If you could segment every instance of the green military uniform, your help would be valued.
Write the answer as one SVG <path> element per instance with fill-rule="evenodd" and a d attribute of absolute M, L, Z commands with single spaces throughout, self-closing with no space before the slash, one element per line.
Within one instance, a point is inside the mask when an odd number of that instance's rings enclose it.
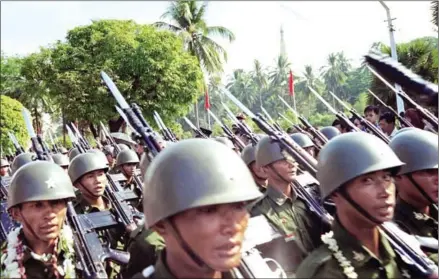
<path fill-rule="evenodd" d="M 166 256 L 166 249 L 164 249 L 160 254 L 158 259 L 155 265 L 154 266 L 154 271 L 151 275 L 145 276 L 144 272 L 141 272 L 136 274 L 131 278 L 134 279 L 148 278 L 153 279 L 160 279 L 164 278 L 169 279 L 176 279 L 177 277 L 171 272 L 166 264 L 165 260 L 164 260 Z M 230 271 L 221 273 L 221 277 L 222 279 L 226 279 L 239 278 L 236 273 L 232 270 Z"/>
<path fill-rule="evenodd" d="M 117 169 L 126 176 L 127 176 L 122 169 L 123 165 L 128 164 L 138 164 L 139 160 L 138 156 L 135 151 L 134 151 L 130 149 L 126 149 L 120 151 L 116 158 L 116 164 L 115 169 Z M 122 182 L 122 186 L 124 189 L 128 189 L 133 191 L 139 198 L 139 200 L 137 201 L 131 201 L 130 203 L 133 207 L 142 212 L 143 210 L 141 199 L 142 195 L 141 191 L 138 189 L 135 181 L 133 177 L 130 177 L 130 181 L 128 182 L 129 181 Z"/>
<path fill-rule="evenodd" d="M 264 215 L 272 225 L 277 228 L 279 232 L 285 235 L 286 241 L 296 241 L 304 256 L 309 253 L 321 244 L 320 236 L 322 232 L 313 225 L 322 222 L 314 214 L 310 212 L 307 206 L 301 198 L 297 196 L 296 192 L 292 188 L 292 199 L 286 196 L 271 185 L 268 186 L 263 199 L 262 199 L 251 208 L 251 216 Z"/>
<path fill-rule="evenodd" d="M 410 234 L 421 236 L 429 237 L 438 238 L 438 212 L 436 207 L 430 206 L 430 215 L 418 212 L 415 208 L 400 198 L 398 198 L 395 209 L 394 221 L 398 224 L 400 228 Z"/>
<path fill-rule="evenodd" d="M 335 219 L 332 228 L 334 234 L 333 237 L 337 243 L 339 250 L 343 255 L 351 264 L 359 278 L 410 278 L 405 276 L 410 275 L 408 264 L 404 262 L 395 253 L 387 239 L 382 234 L 380 237 L 380 258 L 378 258 L 365 247 Z M 296 273 L 296 278 L 346 278 L 344 271 L 340 264 L 326 244 L 324 244 L 316 250 L 311 253 L 302 263 L 299 267 Z"/>
<path fill-rule="evenodd" d="M 30 244 L 26 238 L 22 228 L 18 228 L 9 233 L 6 242 L 2 243 L 1 247 L 0 274 L 0 278 L 15 278 L 21 276 L 27 278 L 35 278 L 48 279 L 57 278 L 56 274 L 60 275 L 59 278 L 63 278 L 65 274 L 79 278 L 83 274 L 75 267 L 76 259 L 75 251 L 70 240 L 64 237 L 71 237 L 62 233 L 68 230 L 64 230 L 60 231 L 54 257 L 44 257 L 33 252 Z M 12 179 L 8 190 L 8 211 L 26 202 L 39 201 L 50 201 L 69 200 L 75 197 L 72 184 L 68 176 L 62 168 L 54 163 L 45 161 L 27 162 L 17 170 Z M 64 224 L 62 228 L 66 229 L 68 225 Z M 66 262 L 70 262 L 70 269 L 65 267 L 69 266 Z M 23 223 L 24 228 L 29 225 Z M 11 243 L 8 241 L 14 241 L 15 243 Z M 71 274 L 74 270 L 75 275 Z"/>
<path fill-rule="evenodd" d="M 22 262 L 27 278 L 38 279 L 55 279 L 57 278 L 54 272 L 54 268 L 50 261 L 43 261 L 42 259 L 38 259 L 32 255 L 32 250 L 29 246 L 27 241 L 24 236 L 22 229 L 18 238 L 22 240 L 23 248 L 23 255 Z M 62 265 L 65 259 L 65 254 L 58 245 L 57 256 L 57 261 L 58 265 Z M 7 241 L 2 244 L 0 249 L 2 256 L 5 255 L 6 257 L 8 241 Z M 3 272 L 6 266 L 2 259 L 1 267 L 2 273 L 0 276 L 1 278 L 5 278 Z M 81 271 L 76 271 L 77 278 L 81 275 Z"/>
<path fill-rule="evenodd" d="M 150 229 L 145 229 L 143 222 L 131 233 L 128 242 L 127 246 L 127 250 L 130 254 L 130 260 L 128 264 L 122 268 L 121 273 L 123 278 L 131 278 L 135 274 L 142 271 L 145 268 L 156 263 L 159 253 L 165 246 L 163 238 L 157 233 Z"/>

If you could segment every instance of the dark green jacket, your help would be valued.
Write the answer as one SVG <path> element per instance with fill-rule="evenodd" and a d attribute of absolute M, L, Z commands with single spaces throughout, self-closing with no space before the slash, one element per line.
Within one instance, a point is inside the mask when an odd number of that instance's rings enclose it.
<path fill-rule="evenodd" d="M 380 247 L 381 259 L 379 259 L 373 254 L 342 226 L 336 218 L 333 224 L 333 228 L 334 238 L 338 247 L 342 254 L 351 264 L 359 278 L 409 278 L 411 276 L 409 267 L 405 264 L 395 252 L 386 238 L 382 234 L 380 237 Z M 340 264 L 326 244 L 325 243 L 306 258 L 299 267 L 296 274 L 296 278 L 347 278 Z"/>
<path fill-rule="evenodd" d="M 130 254 L 130 260 L 128 264 L 122 269 L 121 273 L 123 278 L 131 278 L 135 274 L 141 272 L 145 268 L 156 263 L 159 253 L 165 246 L 163 238 L 157 233 L 152 230 L 145 228 L 143 222 L 130 234 L 130 238 L 127 245 L 127 250 Z"/>
<path fill-rule="evenodd" d="M 160 279 L 164 278 L 169 279 L 176 279 L 177 277 L 173 274 L 172 274 L 167 265 L 165 261 L 166 255 L 166 248 L 162 250 L 156 263 L 154 266 L 154 272 L 148 276 L 144 276 L 147 274 L 144 274 L 145 270 L 139 273 L 138 273 L 131 278 L 135 279 L 147 278 L 156 279 Z M 226 272 L 222 273 L 222 278 L 224 279 L 237 278 L 236 274 L 232 271 L 228 272 Z"/>

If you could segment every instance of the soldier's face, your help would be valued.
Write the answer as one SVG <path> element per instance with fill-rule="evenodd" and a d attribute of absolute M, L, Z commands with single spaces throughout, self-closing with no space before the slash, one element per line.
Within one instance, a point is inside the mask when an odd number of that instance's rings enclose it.
<path fill-rule="evenodd" d="M 111 154 L 107 154 L 106 156 L 109 164 L 111 167 L 113 165 L 114 159 L 112 155 Z"/>
<path fill-rule="evenodd" d="M 122 165 L 122 168 L 125 174 L 131 177 L 132 176 L 135 174 L 136 165 L 138 164 L 134 163 L 132 164 L 126 164 Z"/>
<path fill-rule="evenodd" d="M 315 150 L 314 146 L 312 146 L 304 148 L 305 151 L 309 153 L 312 157 L 315 157 Z"/>
<path fill-rule="evenodd" d="M 412 177 L 415 181 L 436 204 L 438 201 L 438 169 L 430 169 L 428 170 L 417 171 L 412 173 Z M 403 176 L 398 177 L 397 181 L 398 189 L 403 192 L 412 200 L 414 200 L 418 203 L 424 205 L 429 205 L 430 201 L 424 197 L 422 193 L 414 186 L 407 176 L 403 175 Z"/>
<path fill-rule="evenodd" d="M 389 221 L 393 218 L 395 202 L 395 184 L 390 172 L 386 171 L 377 171 L 357 177 L 345 186 L 348 193 L 354 201 L 372 216 L 380 222 L 384 222 Z M 347 201 L 341 196 L 337 194 L 333 199 L 337 207 L 337 212 L 344 212 L 340 214 L 347 214 L 354 220 L 362 220 L 371 224 L 371 221 L 364 216 Z M 373 226 L 376 225 L 372 223 Z"/>
<path fill-rule="evenodd" d="M 9 167 L 7 166 L 3 166 L 5 167 L 1 167 L 0 170 L 0 176 L 5 176 L 7 173 Z"/>
<path fill-rule="evenodd" d="M 59 235 L 64 220 L 65 220 L 67 208 L 65 200 L 55 200 L 53 201 L 35 201 L 23 203 L 21 208 L 14 208 L 12 212 L 12 216 L 23 225 L 23 230 L 27 240 L 32 244 L 36 241 L 50 242 L 55 240 Z"/>
<path fill-rule="evenodd" d="M 206 206 L 188 210 L 174 217 L 173 220 L 182 237 L 197 255 L 209 266 L 215 270 L 224 272 L 240 265 L 242 245 L 249 218 L 249 214 L 244 203 L 234 203 L 232 204 L 226 204 Z M 199 269 L 198 265 L 192 260 L 182 248 L 180 244 L 169 231 L 169 224 L 165 224 L 164 229 L 160 234 L 165 238 L 168 253 L 172 253 L 177 259 L 182 260 L 193 268 Z"/>
<path fill-rule="evenodd" d="M 269 181 L 275 182 L 276 181 L 283 183 L 286 181 L 289 183 L 293 182 L 296 176 L 297 172 L 297 168 L 298 164 L 292 158 L 288 160 L 280 160 L 275 162 L 270 166 L 263 167 L 265 173 L 267 174 Z"/>
<path fill-rule="evenodd" d="M 102 196 L 104 193 L 107 182 L 107 179 L 104 171 L 102 170 L 97 170 L 86 174 L 80 179 L 81 185 L 77 185 L 83 195 L 88 196 L 90 191 L 93 196 Z M 88 191 L 83 190 L 84 186 Z"/>

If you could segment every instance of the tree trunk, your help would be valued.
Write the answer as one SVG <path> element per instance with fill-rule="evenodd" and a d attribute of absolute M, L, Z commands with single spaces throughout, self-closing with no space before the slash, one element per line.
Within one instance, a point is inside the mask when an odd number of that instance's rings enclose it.
<path fill-rule="evenodd" d="M 93 124 L 93 123 L 90 122 L 89 125 L 90 130 L 92 133 L 94 138 L 98 138 L 99 137 L 99 133 L 98 132 Z"/>
<path fill-rule="evenodd" d="M 62 125 L 63 141 L 63 145 L 65 148 L 66 144 L 66 119 L 65 114 L 63 109 L 61 110 L 62 116 Z"/>
<path fill-rule="evenodd" d="M 194 105 L 194 109 L 196 121 L 196 126 L 198 129 L 200 125 L 199 121 L 198 106 L 198 101 L 196 101 Z"/>

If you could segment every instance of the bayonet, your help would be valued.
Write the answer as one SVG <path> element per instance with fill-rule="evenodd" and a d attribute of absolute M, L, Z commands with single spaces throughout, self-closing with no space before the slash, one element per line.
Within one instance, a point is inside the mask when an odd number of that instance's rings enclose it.
<path fill-rule="evenodd" d="M 194 132 L 196 135 L 202 138 L 206 138 L 207 140 L 208 136 L 206 135 L 191 122 L 187 117 L 183 117 L 183 118 L 185 121 L 190 127 Z"/>
<path fill-rule="evenodd" d="M 28 133 L 31 139 L 32 145 L 33 148 L 36 154 L 37 154 L 38 160 L 43 160 L 52 161 L 51 158 L 48 153 L 43 150 L 42 142 L 38 140 L 38 138 L 33 128 L 31 118 L 29 111 L 25 108 L 23 107 L 22 109 L 22 113 Z"/>
<path fill-rule="evenodd" d="M 229 139 L 241 150 L 245 147 L 245 144 L 226 126 L 222 123 L 210 109 L 207 109 L 208 112 L 220 126 Z"/>

